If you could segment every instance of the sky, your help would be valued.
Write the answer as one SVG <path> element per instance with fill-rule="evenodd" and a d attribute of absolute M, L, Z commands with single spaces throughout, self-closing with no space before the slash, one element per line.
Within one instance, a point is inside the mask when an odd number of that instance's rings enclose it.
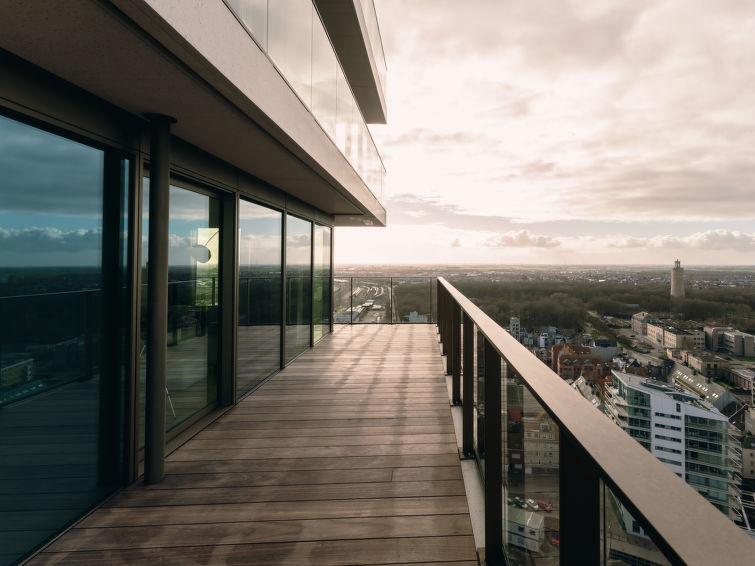
<path fill-rule="evenodd" d="M 388 172 L 383 192 L 388 228 L 336 228 L 335 264 L 671 264 L 678 257 L 684 265 L 755 265 L 755 3 L 748 0 L 631 0 L 375 0 L 388 67 L 387 93 L 388 125 L 369 125 Z"/>

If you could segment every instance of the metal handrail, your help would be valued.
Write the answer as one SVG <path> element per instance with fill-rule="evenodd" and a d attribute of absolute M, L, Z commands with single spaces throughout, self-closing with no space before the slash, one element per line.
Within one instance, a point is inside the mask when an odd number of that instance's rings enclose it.
<path fill-rule="evenodd" d="M 518 375 L 536 399 L 560 428 L 564 447 L 578 451 L 591 468 L 622 501 L 633 516 L 647 526 L 646 532 L 672 564 L 750 564 L 755 553 L 755 544 L 732 522 L 633 439 L 587 402 L 562 379 L 460 292 L 443 278 L 438 278 L 438 326 L 449 358 L 458 357 L 458 345 L 453 344 L 453 338 L 459 334 L 449 327 L 451 320 L 458 320 L 457 309 L 470 319 L 489 345 L 506 364 L 507 372 Z M 579 478 L 569 474 L 570 485 L 564 484 L 562 467 L 562 486 L 570 490 L 584 490 L 588 500 L 593 486 L 579 485 Z M 580 516 L 585 510 L 575 512 L 562 506 L 562 512 L 574 515 L 560 518 L 562 525 Z M 562 537 L 561 546 L 564 551 L 569 542 Z M 595 545 L 599 544 L 599 532 L 593 534 Z M 455 363 L 455 359 L 449 359 L 449 367 Z"/>

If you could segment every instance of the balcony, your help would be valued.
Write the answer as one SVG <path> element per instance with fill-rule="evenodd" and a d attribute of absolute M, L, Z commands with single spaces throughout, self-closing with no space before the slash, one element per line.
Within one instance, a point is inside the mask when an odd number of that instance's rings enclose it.
<path fill-rule="evenodd" d="M 750 564 L 755 546 L 735 525 L 590 404 L 442 278 L 434 289 L 441 344 L 434 324 L 344 324 L 168 456 L 165 481 L 152 486 L 134 484 L 121 491 L 34 557 L 30 564 L 132 563 L 391 564 L 446 562 L 471 566 L 481 559 L 488 564 L 608 564 L 610 559 L 642 560 L 657 564 Z M 545 439 L 556 453 L 537 460 Z"/>
<path fill-rule="evenodd" d="M 311 0 L 291 0 L 270 2 L 266 0 L 224 0 L 227 5 L 263 51 L 267 54 L 283 77 L 378 200 L 382 202 L 382 187 L 385 169 L 363 116 L 363 110 L 351 86 L 352 81 L 343 68 L 318 11 Z M 380 41 L 376 18 L 372 31 Z M 340 22 L 330 29 L 337 30 L 347 27 Z M 353 67 L 371 66 L 368 62 Z M 381 69 L 385 68 L 384 55 Z M 381 42 L 379 54 L 383 56 Z"/>

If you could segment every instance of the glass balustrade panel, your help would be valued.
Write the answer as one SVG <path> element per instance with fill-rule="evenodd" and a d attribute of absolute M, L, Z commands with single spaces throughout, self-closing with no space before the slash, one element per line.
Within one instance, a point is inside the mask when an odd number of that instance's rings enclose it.
<path fill-rule="evenodd" d="M 525 563 L 544 566 L 559 563 L 560 536 L 559 531 L 559 508 L 560 431 L 558 426 L 524 384 L 523 380 L 508 364 L 504 363 L 504 378 L 502 386 L 502 404 L 503 420 L 502 437 L 503 449 L 502 460 L 505 504 L 504 509 L 504 543 L 507 555 L 514 563 Z"/>
<path fill-rule="evenodd" d="M 353 323 L 372 324 L 383 324 L 391 322 L 392 297 L 391 293 L 390 278 L 354 278 L 352 284 L 353 288 L 352 295 L 354 318 Z"/>
<path fill-rule="evenodd" d="M 647 536 L 642 522 L 633 517 L 617 495 L 600 479 L 600 530 L 601 564 L 605 566 L 613 566 L 641 564 L 651 564 L 663 566 L 671 566 L 669 562 L 651 539 Z"/>

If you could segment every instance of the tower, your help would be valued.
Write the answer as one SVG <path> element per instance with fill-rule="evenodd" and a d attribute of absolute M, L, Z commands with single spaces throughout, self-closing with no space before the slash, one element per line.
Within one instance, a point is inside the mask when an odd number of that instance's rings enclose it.
<path fill-rule="evenodd" d="M 684 277 L 684 269 L 680 265 L 680 261 L 677 259 L 674 266 L 671 271 L 671 297 L 679 297 L 681 298 L 685 296 Z"/>

